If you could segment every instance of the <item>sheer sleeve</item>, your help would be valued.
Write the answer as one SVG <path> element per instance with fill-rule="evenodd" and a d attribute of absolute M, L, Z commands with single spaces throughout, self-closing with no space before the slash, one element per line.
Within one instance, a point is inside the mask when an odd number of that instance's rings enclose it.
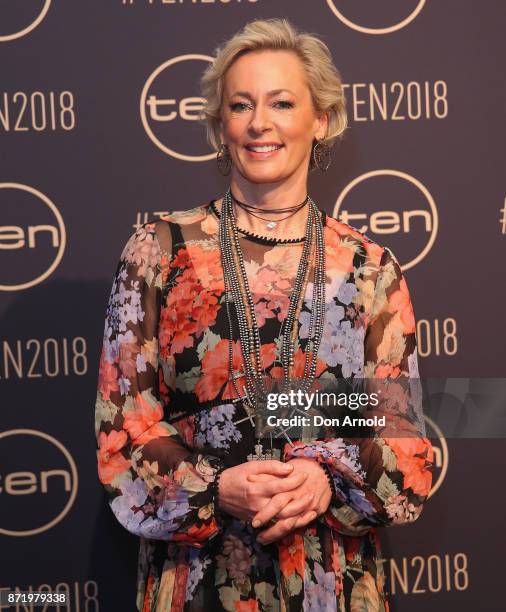
<path fill-rule="evenodd" d="M 322 518 L 330 527 L 346 535 L 361 535 L 373 527 L 410 523 L 418 518 L 431 487 L 433 452 L 431 443 L 425 436 L 417 360 L 415 322 L 413 309 L 407 285 L 397 261 L 389 249 L 384 248 L 374 284 L 374 293 L 370 309 L 364 341 L 364 383 L 368 393 L 384 385 L 389 389 L 378 407 L 360 416 L 387 415 L 389 427 L 380 434 L 376 431 L 368 437 L 353 438 L 339 437 L 297 443 L 285 447 L 285 459 L 308 457 L 319 461 L 331 477 L 334 487 L 331 504 Z"/>
<path fill-rule="evenodd" d="M 158 330 L 164 283 L 167 277 L 171 249 L 162 250 L 155 223 L 146 223 L 130 237 L 120 257 L 108 302 L 99 370 L 98 388 L 95 409 L 95 428 L 97 443 L 98 476 L 108 495 L 109 504 L 118 521 L 131 533 L 148 538 L 188 543 L 199 547 L 222 528 L 213 504 L 213 483 L 222 466 L 221 460 L 213 456 L 195 452 L 184 443 L 176 428 L 164 420 L 164 408 L 158 386 L 160 371 L 158 344 Z"/>

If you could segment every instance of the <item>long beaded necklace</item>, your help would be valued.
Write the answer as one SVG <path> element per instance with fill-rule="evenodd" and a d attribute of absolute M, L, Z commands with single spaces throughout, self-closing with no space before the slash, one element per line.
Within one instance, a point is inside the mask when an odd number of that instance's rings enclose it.
<path fill-rule="evenodd" d="M 229 374 L 238 397 L 233 402 L 241 402 L 253 425 L 252 415 L 265 408 L 267 393 L 264 378 L 266 374 L 261 357 L 261 345 L 253 298 L 249 286 L 233 208 L 232 196 L 229 188 L 223 199 L 219 227 L 219 239 L 224 278 L 225 302 L 229 328 Z M 316 203 L 308 196 L 309 208 L 303 250 L 290 298 L 287 314 L 282 323 L 282 341 L 280 355 L 283 368 L 283 392 L 289 387 L 294 364 L 294 355 L 297 336 L 297 329 L 294 323 L 298 318 L 303 302 L 311 265 L 314 259 L 313 293 L 303 376 L 299 387 L 304 393 L 310 388 L 315 376 L 317 364 L 317 356 L 323 333 L 325 312 L 325 283 L 326 275 L 324 238 L 322 221 Z M 243 375 L 233 371 L 233 327 L 230 304 L 234 302 L 239 331 L 239 338 L 244 365 L 245 389 L 239 390 L 236 379 Z M 256 448 L 257 456 L 249 456 L 253 459 L 265 457 L 257 450 L 262 448 L 259 439 Z"/>

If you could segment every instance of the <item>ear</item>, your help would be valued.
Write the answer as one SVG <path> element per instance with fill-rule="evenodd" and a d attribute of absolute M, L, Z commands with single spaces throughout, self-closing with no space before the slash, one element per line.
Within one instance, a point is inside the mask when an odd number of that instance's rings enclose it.
<path fill-rule="evenodd" d="M 316 119 L 317 130 L 314 137 L 318 140 L 320 140 L 325 137 L 328 131 L 329 120 L 327 112 L 323 112 L 318 114 L 317 121 Z"/>
<path fill-rule="evenodd" d="M 223 143 L 224 143 L 224 135 L 223 124 L 221 120 L 219 123 L 219 130 L 220 142 Z"/>

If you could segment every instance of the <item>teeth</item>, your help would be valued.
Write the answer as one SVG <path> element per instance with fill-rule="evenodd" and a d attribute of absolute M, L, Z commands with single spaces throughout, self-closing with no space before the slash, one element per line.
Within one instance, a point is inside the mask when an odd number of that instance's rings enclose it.
<path fill-rule="evenodd" d="M 251 150 L 257 152 L 268 152 L 273 151 L 281 147 L 277 145 L 273 145 L 271 146 L 260 146 L 262 147 L 255 146 L 247 147 Z"/>

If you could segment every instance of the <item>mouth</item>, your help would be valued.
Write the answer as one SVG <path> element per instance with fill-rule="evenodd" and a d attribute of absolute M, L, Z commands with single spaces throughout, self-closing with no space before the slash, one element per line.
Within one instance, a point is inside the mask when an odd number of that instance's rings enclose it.
<path fill-rule="evenodd" d="M 271 157 L 284 147 L 284 145 L 273 143 L 275 144 L 257 145 L 246 145 L 245 148 L 248 153 L 250 157 L 257 159 L 262 159 L 266 158 Z"/>

